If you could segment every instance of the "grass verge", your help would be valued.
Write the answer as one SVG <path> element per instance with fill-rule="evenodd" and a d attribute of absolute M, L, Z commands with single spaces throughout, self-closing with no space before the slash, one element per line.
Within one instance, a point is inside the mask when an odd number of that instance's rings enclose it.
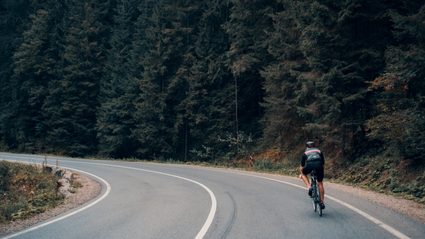
<path fill-rule="evenodd" d="M 58 184 L 57 182 L 59 178 L 50 172 L 45 171 L 42 167 L 38 166 L 0 161 L 0 201 L 2 202 L 0 205 L 0 223 L 7 223 L 14 220 L 26 218 L 34 214 L 41 213 L 62 203 L 64 198 L 58 191 Z"/>
<path fill-rule="evenodd" d="M 325 165 L 325 180 L 352 186 L 358 187 L 372 191 L 383 193 L 425 204 L 425 163 L 409 160 L 401 160 L 399 156 L 390 154 L 383 153 L 372 157 L 359 158 L 354 161 L 341 163 L 328 158 Z M 213 167 L 233 168 L 251 171 L 298 176 L 300 159 L 297 155 L 284 155 L 276 151 L 268 151 L 249 157 L 228 161 L 222 161 L 198 162 L 194 161 L 186 162 L 171 160 L 154 160 L 149 162 L 167 163 L 176 164 L 184 164 Z M 128 161 L 146 161 L 135 159 L 125 159 Z"/>

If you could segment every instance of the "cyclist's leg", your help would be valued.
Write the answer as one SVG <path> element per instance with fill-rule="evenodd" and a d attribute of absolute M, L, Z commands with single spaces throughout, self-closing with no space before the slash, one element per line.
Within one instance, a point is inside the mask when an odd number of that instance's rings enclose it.
<path fill-rule="evenodd" d="M 324 198 L 325 192 L 323 184 L 323 182 L 318 182 L 318 185 L 320 193 L 320 198 L 321 202 L 325 203 L 324 202 Z"/>
<path fill-rule="evenodd" d="M 308 187 L 306 188 L 310 188 L 311 186 L 309 181 L 306 175 L 310 172 L 308 172 L 306 171 L 306 167 L 300 167 L 301 176 L 300 174 L 300 176 L 302 180 L 305 184 Z"/>
<path fill-rule="evenodd" d="M 318 181 L 318 185 L 320 193 L 320 199 L 322 203 L 324 203 L 325 193 L 323 182 L 324 174 L 324 169 L 322 164 L 317 170 Z"/>

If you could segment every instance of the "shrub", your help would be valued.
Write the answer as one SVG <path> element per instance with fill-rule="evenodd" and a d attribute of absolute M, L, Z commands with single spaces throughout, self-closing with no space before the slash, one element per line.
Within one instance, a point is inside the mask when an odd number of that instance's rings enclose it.
<path fill-rule="evenodd" d="M 274 160 L 268 159 L 262 159 L 258 160 L 255 160 L 253 164 L 253 166 L 255 170 L 264 171 L 276 171 L 281 170 L 284 168 L 283 164 L 275 162 L 272 161 Z"/>
<path fill-rule="evenodd" d="M 0 161 L 0 195 L 3 191 L 4 192 L 8 190 L 9 181 L 10 179 L 9 172 L 9 167 L 8 163 L 4 161 Z"/>
<path fill-rule="evenodd" d="M 47 173 L 40 167 L 29 165 L 0 161 L 0 201 L 2 202 L 0 205 L 0 223 L 4 223 L 12 220 L 25 218 L 33 214 L 45 211 L 47 209 L 55 206 L 62 202 L 63 198 L 64 197 L 57 192 L 57 183 L 58 177 L 51 173 Z"/>

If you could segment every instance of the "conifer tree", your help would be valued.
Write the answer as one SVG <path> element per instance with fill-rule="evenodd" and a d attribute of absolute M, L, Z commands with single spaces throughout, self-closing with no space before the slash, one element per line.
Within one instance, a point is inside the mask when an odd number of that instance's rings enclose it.
<path fill-rule="evenodd" d="M 14 119 L 14 115 L 16 110 L 16 103 L 13 97 L 13 89 L 14 81 L 12 80 L 13 70 L 13 53 L 20 44 L 22 40 L 22 33 L 27 22 L 29 21 L 28 16 L 31 8 L 28 0 L 5 0 L 0 2 L 0 83 L 0 148 L 15 148 L 17 147 L 15 126 L 17 126 Z"/>
<path fill-rule="evenodd" d="M 220 137 L 224 138 L 226 133 L 234 131 L 234 118 L 232 117 L 234 110 L 234 98 L 228 96 L 232 96 L 234 91 L 232 75 L 225 63 L 226 55 L 229 43 L 228 35 L 221 26 L 225 23 L 229 14 L 228 4 L 224 1 L 210 1 L 203 8 L 203 12 L 198 24 L 199 28 L 194 46 L 194 56 L 193 63 L 189 69 L 190 77 L 188 77 L 187 93 L 186 97 L 179 106 L 185 113 L 185 121 L 181 119 L 180 121 L 181 126 L 189 129 L 188 136 L 184 134 L 187 144 L 185 148 L 194 154 L 189 157 L 205 160 L 212 160 L 222 156 L 229 150 L 226 145 L 219 141 Z"/>
<path fill-rule="evenodd" d="M 269 49 L 276 62 L 265 68 L 263 74 L 266 78 L 265 86 L 267 93 L 264 106 L 266 111 L 265 126 L 265 137 L 266 141 L 280 138 L 279 143 L 281 147 L 290 149 L 308 138 L 314 138 L 322 142 L 322 146 L 331 148 L 336 147 L 341 149 L 343 155 L 348 158 L 354 157 L 357 149 L 362 148 L 365 135 L 362 126 L 369 115 L 370 110 L 367 87 L 367 83 L 379 74 L 383 68 L 383 47 L 390 38 L 389 33 L 389 21 L 385 18 L 385 14 L 392 5 L 388 3 L 376 2 L 372 3 L 373 7 L 364 0 L 342 2 L 320 1 L 281 1 L 280 11 L 275 16 L 275 28 L 271 33 L 269 40 Z M 359 28 L 359 24 L 368 26 L 368 28 Z M 289 134 L 293 140 L 286 140 Z M 369 31 L 358 31 L 364 29 Z"/>
<path fill-rule="evenodd" d="M 156 4 L 146 4 L 152 7 L 152 12 L 147 9 L 140 14 L 148 14 L 144 16 L 139 16 L 139 20 L 144 21 L 147 16 L 150 20 L 149 24 L 145 30 L 145 41 L 146 51 L 143 55 L 142 62 L 143 71 L 141 76 L 138 77 L 138 83 L 140 92 L 136 102 L 135 119 L 136 125 L 132 131 L 134 137 L 138 140 L 139 146 L 136 153 L 141 157 L 149 159 L 163 157 L 169 157 L 172 149 L 167 136 L 168 131 L 166 127 L 165 102 L 167 79 L 166 74 L 168 69 L 165 63 L 169 57 L 168 45 L 166 43 L 171 40 L 167 35 L 168 31 L 165 27 L 166 23 L 164 18 L 163 5 L 163 1 L 156 1 Z"/>
<path fill-rule="evenodd" d="M 84 155 L 93 153 L 97 145 L 95 125 L 96 125 L 96 108 L 98 105 L 99 82 L 102 76 L 102 69 L 105 57 L 104 46 L 105 32 L 104 22 L 108 14 L 109 2 L 92 0 L 87 2 L 73 1 L 68 3 L 69 10 L 67 15 L 69 22 L 65 37 L 65 47 L 63 55 L 63 77 L 49 85 L 49 96 L 44 107 L 47 113 L 48 119 L 48 130 L 47 139 L 49 143 L 56 151 L 61 151 L 73 155 Z"/>
<path fill-rule="evenodd" d="M 42 110 L 45 98 L 48 94 L 47 88 L 50 81 L 54 80 L 57 76 L 56 71 L 58 56 L 58 52 L 60 37 L 60 33 L 55 21 L 56 18 L 60 18 L 62 14 L 61 7 L 61 3 L 54 1 L 49 1 L 41 3 L 34 1 L 33 6 L 35 12 L 31 17 L 30 28 L 23 33 L 23 41 L 13 56 L 14 60 L 14 74 L 12 78 L 15 82 L 13 86 L 14 93 L 16 125 L 16 138 L 22 149 L 28 151 L 43 150 L 44 144 L 44 138 L 46 129 L 45 124 L 45 116 Z"/>
<path fill-rule="evenodd" d="M 99 154 L 115 157 L 128 157 L 135 153 L 136 141 L 131 133 L 131 128 L 135 126 L 133 114 L 135 110 L 134 103 L 138 92 L 131 55 L 133 34 L 134 28 L 133 23 L 137 17 L 137 11 L 134 7 L 138 1 L 126 0 L 122 0 L 117 3 L 114 19 L 113 29 L 110 41 L 106 68 L 104 77 L 100 84 L 100 104 L 97 115 L 97 136 L 99 140 Z"/>
<path fill-rule="evenodd" d="M 203 4 L 197 1 L 180 0 L 182 1 L 173 1 L 165 5 L 166 12 L 176 12 L 175 17 L 169 18 L 170 23 L 169 32 L 171 41 L 168 43 L 173 56 L 173 60 L 169 62 L 170 76 L 169 83 L 166 90 L 166 98 L 167 126 L 170 130 L 172 136 L 171 141 L 174 153 L 178 157 L 187 161 L 191 139 L 191 131 L 192 129 L 189 115 L 194 113 L 189 105 L 193 103 L 188 100 L 188 94 L 190 94 L 190 82 L 194 77 L 193 73 L 190 68 L 196 63 L 194 45 L 196 40 L 198 29 L 198 24 L 202 11 Z"/>
<path fill-rule="evenodd" d="M 368 120 L 367 124 L 369 132 L 368 139 L 373 142 L 379 142 L 381 151 L 386 148 L 399 153 L 404 159 L 413 159 L 417 161 L 423 160 L 422 156 L 422 152 L 425 148 L 424 138 L 425 120 L 423 113 L 425 109 L 425 85 L 423 80 L 425 76 L 425 60 L 424 56 L 425 52 L 425 27 L 424 23 L 425 15 L 425 5 L 416 5 L 410 2 L 411 6 L 400 6 L 392 11 L 391 18 L 394 23 L 394 28 L 393 32 L 395 40 L 394 44 L 386 49 L 385 56 L 386 65 L 384 73 L 373 80 L 370 88 L 376 95 L 376 114 Z"/>
<path fill-rule="evenodd" d="M 259 127 L 258 123 L 263 114 L 262 109 L 259 104 L 264 94 L 262 90 L 263 81 L 260 72 L 269 58 L 265 45 L 266 35 L 265 33 L 269 31 L 272 25 L 270 15 L 273 11 L 274 1 L 257 1 L 253 2 L 242 0 L 232 0 L 229 6 L 231 12 L 228 20 L 224 25 L 226 32 L 229 36 L 230 46 L 227 53 L 228 59 L 227 63 L 234 77 L 234 95 L 235 103 L 234 118 L 235 120 L 234 133 L 237 139 L 240 130 L 259 136 Z"/>
<path fill-rule="evenodd" d="M 301 95 L 294 93 L 300 90 L 300 85 L 299 79 L 308 69 L 306 59 L 300 48 L 301 31 L 297 18 L 298 14 L 297 10 L 301 7 L 299 2 L 289 1 L 280 1 L 280 5 L 276 6 L 276 12 L 272 15 L 273 23 L 273 29 L 268 33 L 266 42 L 268 51 L 273 58 L 261 73 L 265 80 L 264 84 L 265 96 L 262 105 L 265 109 L 265 113 L 262 120 L 263 124 L 263 136 L 262 143 L 266 148 L 273 144 L 282 150 L 289 150 L 295 146 L 292 142 L 296 142 L 300 140 L 297 135 L 305 121 L 297 110 Z M 288 136 L 292 139 L 288 141 Z"/>
<path fill-rule="evenodd" d="M 384 48 L 391 40 L 391 24 L 387 16 L 388 11 L 393 7 L 395 3 L 389 2 L 372 2 L 360 0 L 355 1 L 339 2 L 318 1 L 311 4 L 303 25 L 303 36 L 305 40 L 302 47 L 312 71 L 317 72 L 319 76 L 316 82 L 315 103 L 308 106 L 318 108 L 318 117 L 314 118 L 310 127 L 306 132 L 325 135 L 322 139 L 326 147 L 338 147 L 345 158 L 353 159 L 366 147 L 364 138 L 365 134 L 363 126 L 366 120 L 370 115 L 370 95 L 367 90 L 367 82 L 371 81 L 383 71 L 384 65 Z"/>

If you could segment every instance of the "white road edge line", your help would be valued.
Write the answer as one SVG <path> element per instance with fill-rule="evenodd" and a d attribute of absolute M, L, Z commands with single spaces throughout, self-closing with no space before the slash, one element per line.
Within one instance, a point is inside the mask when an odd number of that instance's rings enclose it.
<path fill-rule="evenodd" d="M 209 194 L 212 202 L 211 209 L 206 221 L 201 229 L 195 239 L 202 239 L 206 234 L 214 219 L 217 207 L 217 202 L 214 194 L 209 188 L 202 184 L 196 181 L 186 178 L 175 175 L 149 170 L 116 165 L 112 165 L 100 163 L 78 162 L 74 161 L 70 161 L 76 163 L 83 163 L 97 165 L 102 165 L 112 167 L 122 168 L 135 170 L 149 172 L 181 179 L 194 183 L 200 186 L 206 190 Z M 382 228 L 390 233 L 396 237 L 400 239 L 409 239 L 411 238 L 404 234 L 399 231 L 367 213 L 349 204 L 329 195 L 324 195 L 329 199 L 342 205 L 364 217 Z M 299 185 L 284 181 L 251 174 L 236 172 L 236 174 L 258 178 L 276 182 L 281 183 L 305 190 L 305 187 Z M 8 239 L 15 236 L 31 231 L 63 219 L 79 212 L 80 210 L 77 211 L 72 213 L 65 216 L 46 223 L 9 236 L 1 239 Z M 94 175 L 87 173 L 88 174 L 95 177 L 100 179 L 109 185 L 106 181 Z M 86 209 L 84 206 L 80 211 Z M 63 161 L 68 161 L 70 160 L 60 160 Z M 87 208 L 91 205 L 87 205 Z M 110 185 L 109 188 L 110 191 Z"/>
<path fill-rule="evenodd" d="M 3 239 L 8 239 L 27 233 L 38 229 L 56 222 L 64 219 L 81 212 L 93 206 L 101 201 L 105 198 L 107 197 L 111 190 L 111 186 L 110 185 L 107 181 L 100 177 L 90 173 L 80 170 L 68 167 L 62 167 L 73 171 L 81 172 L 80 173 L 86 174 L 95 178 L 102 182 L 107 187 L 105 193 L 100 197 L 94 201 L 87 205 L 83 207 L 62 216 L 33 227 L 31 227 L 22 231 L 12 234 L 2 238 Z M 15 161 L 17 162 L 21 162 L 22 164 L 22 161 Z M 6 160 L 9 161 L 14 161 L 12 160 Z"/>
<path fill-rule="evenodd" d="M 81 162 L 65 160 L 60 160 L 62 161 L 66 161 L 76 163 L 77 163 L 106 166 L 111 167 L 127 169 L 152 173 L 166 176 L 176 178 L 193 183 L 201 187 L 208 192 L 209 195 L 211 200 L 211 208 L 206 221 L 205 222 L 203 226 L 196 236 L 195 239 L 203 239 L 206 234 L 208 230 L 212 224 L 216 213 L 217 207 L 217 201 L 215 196 L 213 192 L 207 187 L 203 184 L 194 180 L 179 176 L 162 172 L 150 170 L 139 168 L 130 167 L 118 165 L 113 165 L 109 164 L 99 163 Z"/>
<path fill-rule="evenodd" d="M 343 201 L 331 196 L 325 195 L 326 197 L 327 198 L 344 206 L 364 217 L 385 230 L 393 235 L 397 238 L 402 239 L 409 239 L 411 238 L 399 231 L 367 213 Z M 268 180 L 272 181 L 289 185 L 298 188 L 305 189 L 305 187 L 299 185 L 284 181 L 265 177 L 256 175 L 249 174 L 237 172 L 234 174 L 237 174 Z"/>
<path fill-rule="evenodd" d="M 203 226 L 194 239 L 202 239 L 206 234 L 208 230 L 212 224 L 216 213 L 217 207 L 217 201 L 215 196 L 213 192 L 207 187 L 201 183 L 190 179 L 175 175 L 165 173 L 161 172 L 137 168 L 115 165 L 100 163 L 95 163 L 80 161 L 82 162 L 63 159 L 59 161 L 65 161 L 75 163 L 87 164 L 96 165 L 101 165 L 111 167 L 128 169 L 158 174 L 162 175 L 176 178 L 190 182 L 196 184 L 201 187 L 208 192 L 211 200 L 211 208 L 207 218 Z M 51 222 L 47 222 L 46 224 L 42 224 L 39 226 L 32 228 L 26 230 L 12 235 L 1 239 L 8 239 L 15 236 L 31 231 L 63 219 L 76 213 L 80 212 L 80 210 L 69 215 L 65 215 L 64 218 L 59 218 Z M 17 157 L 21 156 L 20 159 L 29 159 L 25 156 L 32 157 L 34 156 L 32 155 L 16 154 L 4 153 L 5 154 Z M 107 184 L 109 189 L 108 194 L 110 190 L 110 185 L 104 180 L 92 174 L 86 173 L 97 178 L 103 181 Z M 87 206 L 92 206 L 91 204 Z M 82 208 L 83 210 L 87 208 Z"/>

